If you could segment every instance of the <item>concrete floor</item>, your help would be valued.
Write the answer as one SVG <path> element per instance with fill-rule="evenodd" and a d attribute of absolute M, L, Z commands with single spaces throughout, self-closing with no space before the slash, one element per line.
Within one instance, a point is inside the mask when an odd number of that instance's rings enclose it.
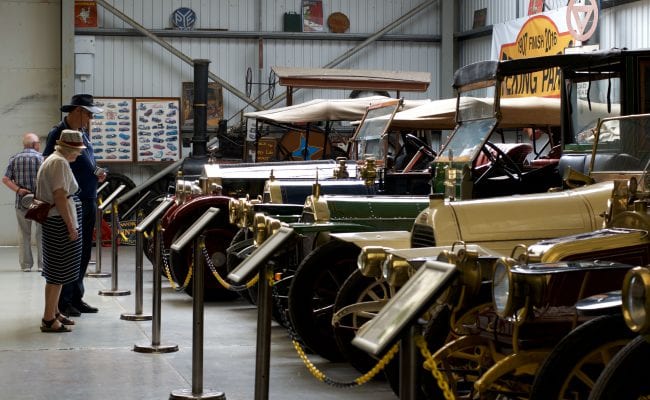
<path fill-rule="evenodd" d="M 10 400 L 93 399 L 167 399 L 172 391 L 184 389 L 192 391 L 192 299 L 185 294 L 175 292 L 165 279 L 162 284 L 161 327 L 160 344 L 177 344 L 180 351 L 164 354 L 145 354 L 132 351 L 134 344 L 151 345 L 152 322 L 148 321 L 135 322 L 120 319 L 121 314 L 135 312 L 135 247 L 120 247 L 118 254 L 118 288 L 131 290 L 128 296 L 100 296 L 98 291 L 111 289 L 112 278 L 86 278 L 86 301 L 100 309 L 98 314 L 84 314 L 76 320 L 73 332 L 57 334 L 39 332 L 44 300 L 44 280 L 37 271 L 26 273 L 19 270 L 17 248 L 3 246 L 0 250 L 0 325 L 0 398 Z M 243 299 L 227 302 L 205 304 L 203 368 L 203 393 L 210 391 L 223 392 L 228 400 L 250 400 L 254 398 L 255 351 L 257 309 Z M 349 389 L 336 388 L 317 381 L 306 369 L 293 348 L 285 329 L 273 324 L 272 338 L 269 399 L 331 400 L 352 399 L 393 400 L 397 398 L 384 381 L 375 381 Z M 344 363 L 331 363 L 312 355 L 313 363 L 334 380 L 348 382 L 359 376 L 358 372 Z M 144 313 L 151 313 L 153 274 L 151 264 L 144 258 Z M 102 272 L 112 272 L 110 248 L 104 248 L 102 255 Z M 93 263 L 88 270 L 95 271 Z"/>

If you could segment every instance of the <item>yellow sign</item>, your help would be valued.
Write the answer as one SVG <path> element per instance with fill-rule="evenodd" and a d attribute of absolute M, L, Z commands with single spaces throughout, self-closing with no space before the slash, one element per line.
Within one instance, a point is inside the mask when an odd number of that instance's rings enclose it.
<path fill-rule="evenodd" d="M 540 15 L 529 18 L 523 26 L 514 42 L 502 45 L 500 51 L 500 60 L 520 59 L 543 56 L 562 54 L 565 48 L 571 46 L 573 39 L 569 32 L 560 33 L 552 20 L 546 16 Z M 502 97 L 524 97 L 528 96 L 559 97 L 561 84 L 560 77 L 560 72 L 558 68 L 549 68 L 549 69 L 528 74 L 507 77 L 504 82 Z"/>

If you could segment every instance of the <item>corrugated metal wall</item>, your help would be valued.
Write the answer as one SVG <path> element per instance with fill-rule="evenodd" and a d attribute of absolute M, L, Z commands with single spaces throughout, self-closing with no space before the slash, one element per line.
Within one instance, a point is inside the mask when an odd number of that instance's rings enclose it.
<path fill-rule="evenodd" d="M 147 38 L 133 37 L 96 36 L 95 72 L 89 81 L 77 81 L 77 91 L 86 90 L 102 96 L 180 96 L 181 82 L 192 80 L 192 68 Z M 243 92 L 245 88 L 245 71 L 250 67 L 254 72 L 254 81 L 267 83 L 272 65 L 290 66 L 321 67 L 360 43 L 360 41 L 339 40 L 333 35 L 332 40 L 264 39 L 260 52 L 260 40 L 249 39 L 164 38 L 168 42 L 192 58 L 206 58 L 211 60 L 210 70 Z M 283 12 L 300 12 L 300 1 L 261 1 L 261 28 L 256 26 L 256 0 L 237 1 L 160 1 L 142 0 L 128 1 L 114 0 L 109 3 L 149 29 L 166 29 L 172 27 L 169 18 L 174 9 L 183 6 L 192 8 L 198 15 L 196 29 L 275 32 L 282 31 Z M 341 68 L 355 68 L 412 71 L 433 71 L 439 63 L 438 43 L 427 42 L 379 41 L 337 66 Z M 354 2 L 324 1 L 324 17 L 335 11 L 344 12 L 350 19 L 350 33 L 374 33 L 403 15 L 421 2 L 417 0 L 397 2 L 386 0 L 363 0 Z M 434 4 L 390 33 L 408 35 L 439 35 L 438 6 Z M 224 116 L 228 118 L 246 107 L 246 102 L 224 90 Z M 295 94 L 294 103 L 321 97 L 341 97 L 347 95 L 341 91 L 302 91 Z M 99 6 L 100 28 L 131 28 Z M 439 91 L 436 80 L 426 93 L 407 94 L 413 98 L 436 98 Z M 254 85 L 254 94 L 265 85 Z M 284 88 L 276 88 L 276 94 L 282 93 Z M 262 54 L 261 62 L 257 54 Z"/>

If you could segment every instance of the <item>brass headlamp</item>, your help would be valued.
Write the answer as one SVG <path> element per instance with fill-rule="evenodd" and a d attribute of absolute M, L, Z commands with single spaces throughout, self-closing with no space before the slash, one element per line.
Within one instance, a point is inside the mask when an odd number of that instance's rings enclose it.
<path fill-rule="evenodd" d="M 357 266 L 358 268 L 364 276 L 377 278 L 382 277 L 382 265 L 388 255 L 386 251 L 388 248 L 380 246 L 364 246 L 362 249 L 357 259 Z"/>
<path fill-rule="evenodd" d="M 647 334 L 650 330 L 650 320 L 648 312 L 650 311 L 650 270 L 646 267 L 635 267 L 627 272 L 623 282 L 622 295 L 622 302 L 623 314 L 625 321 L 630 329 L 641 334 Z"/>
<path fill-rule="evenodd" d="M 493 305 L 496 313 L 503 318 L 510 317 L 524 307 L 540 306 L 546 289 L 547 276 L 543 274 L 536 274 L 514 273 L 512 270 L 519 267 L 516 260 L 512 258 L 501 257 L 497 260 L 494 266 L 492 283 Z"/>
<path fill-rule="evenodd" d="M 392 254 L 388 254 L 382 265 L 382 275 L 389 285 L 393 287 L 401 287 L 407 282 L 411 275 L 411 265 L 404 259 Z"/>

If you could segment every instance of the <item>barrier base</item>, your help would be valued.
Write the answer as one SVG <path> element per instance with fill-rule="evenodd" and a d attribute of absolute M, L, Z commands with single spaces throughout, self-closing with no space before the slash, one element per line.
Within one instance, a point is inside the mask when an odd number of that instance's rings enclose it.
<path fill-rule="evenodd" d="M 201 393 L 193 394 L 191 389 L 178 389 L 180 390 L 175 390 L 170 393 L 169 400 L 184 399 L 212 399 L 225 400 L 226 398 L 224 392 L 208 391 L 204 391 Z"/>
<path fill-rule="evenodd" d="M 141 321 L 152 320 L 152 316 L 151 314 L 147 314 L 141 313 L 142 314 L 130 313 L 123 313 L 120 318 L 123 320 L 132 321 Z"/>
<path fill-rule="evenodd" d="M 100 295 L 109 296 L 120 296 L 129 295 L 131 294 L 130 290 L 121 290 L 115 289 L 117 290 L 101 290 L 97 293 Z"/>
<path fill-rule="evenodd" d="M 152 344 L 140 345 L 135 344 L 133 350 L 133 351 L 143 353 L 166 353 L 175 352 L 179 350 L 178 345 L 174 344 L 162 345 L 163 344 L 155 345 Z"/>
<path fill-rule="evenodd" d="M 90 277 L 110 277 L 111 275 L 110 273 L 96 272 L 90 272 L 85 274 L 85 276 Z"/>

